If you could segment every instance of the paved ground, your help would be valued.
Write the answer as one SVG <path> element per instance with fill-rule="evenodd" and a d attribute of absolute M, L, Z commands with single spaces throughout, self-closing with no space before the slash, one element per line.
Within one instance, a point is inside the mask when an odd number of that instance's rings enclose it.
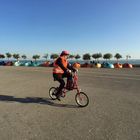
<path fill-rule="evenodd" d="M 140 68 L 130 69 L 81 69 L 79 72 L 79 83 L 83 91 L 87 93 L 90 99 L 90 103 L 88 107 L 84 108 L 77 108 L 74 98 L 74 92 L 69 93 L 61 102 L 49 100 L 48 91 L 51 86 L 56 86 L 58 82 L 54 82 L 51 76 L 51 68 L 35 68 L 13 67 L 0 67 L 0 140 L 140 140 Z"/>

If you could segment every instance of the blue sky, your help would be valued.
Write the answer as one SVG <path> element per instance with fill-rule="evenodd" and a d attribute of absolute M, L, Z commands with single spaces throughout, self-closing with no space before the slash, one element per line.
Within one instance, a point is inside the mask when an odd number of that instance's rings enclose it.
<path fill-rule="evenodd" d="M 104 54 L 109 52 L 113 54 L 118 53 L 122 54 L 125 57 L 128 53 L 134 58 L 140 58 L 140 15 L 139 17 L 140 9 L 140 0 L 0 0 L 0 53 L 4 53 L 8 52 L 15 53 L 26 54 L 30 56 L 37 53 L 42 55 L 45 53 L 58 53 L 64 50 L 68 50 L 73 53 L 77 53 L 82 54 L 87 52 L 92 54 L 95 53 L 100 52 Z"/>

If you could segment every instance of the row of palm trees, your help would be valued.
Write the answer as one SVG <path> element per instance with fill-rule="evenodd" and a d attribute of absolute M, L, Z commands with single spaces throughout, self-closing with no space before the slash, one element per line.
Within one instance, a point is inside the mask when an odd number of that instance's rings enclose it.
<path fill-rule="evenodd" d="M 100 58 L 102 58 L 106 60 L 111 60 L 109 59 L 113 58 L 113 55 L 111 53 L 107 53 L 103 55 L 101 54 L 103 53 L 97 53 L 90 55 L 92 54 L 86 53 L 84 55 L 83 53 L 82 59 L 85 60 L 91 60 L 91 58 L 95 59 L 95 61 L 99 61 Z M 4 55 L 5 54 L 0 54 L 0 59 L 8 58 L 7 59 L 9 60 L 11 58 L 15 58 L 13 59 L 19 60 L 19 58 L 21 58 L 25 60 L 26 58 L 27 60 L 27 56 L 25 55 L 21 55 L 20 57 L 20 54 L 14 54 L 12 55 L 11 53 L 7 53 Z M 77 60 L 81 58 L 82 57 L 78 54 L 74 55 L 70 54 L 69 57 L 70 60 L 75 59 Z M 56 59 L 59 55 L 60 54 L 54 53 L 50 55 L 50 59 Z M 122 55 L 118 53 L 117 52 L 114 56 L 115 59 L 116 57 L 117 61 L 122 58 Z M 41 56 L 37 54 L 35 55 L 33 55 L 32 57 L 36 62 L 36 60 L 41 58 Z M 42 58 L 45 58 L 47 60 L 49 58 L 49 54 L 45 54 Z M 130 55 L 126 55 L 126 58 L 127 60 L 132 57 Z"/>
<path fill-rule="evenodd" d="M 20 57 L 20 54 L 14 54 L 12 55 L 11 53 L 7 53 L 4 55 L 5 54 L 0 54 L 0 59 L 8 58 L 7 59 L 9 60 L 11 58 L 15 58 L 13 59 L 19 60 L 19 58 L 21 58 L 25 60 L 26 58 L 27 60 L 27 56 L 25 55 L 21 55 Z M 34 55 L 31 57 L 35 60 L 40 59 L 40 55 Z M 46 57 L 46 56 L 47 55 L 43 56 Z"/>

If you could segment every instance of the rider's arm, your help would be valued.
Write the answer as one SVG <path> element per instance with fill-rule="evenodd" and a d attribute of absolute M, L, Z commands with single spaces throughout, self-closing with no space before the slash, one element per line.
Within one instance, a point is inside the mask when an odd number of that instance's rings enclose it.
<path fill-rule="evenodd" d="M 76 68 L 75 70 L 69 62 L 67 68 L 73 71 L 74 73 L 76 70 Z"/>

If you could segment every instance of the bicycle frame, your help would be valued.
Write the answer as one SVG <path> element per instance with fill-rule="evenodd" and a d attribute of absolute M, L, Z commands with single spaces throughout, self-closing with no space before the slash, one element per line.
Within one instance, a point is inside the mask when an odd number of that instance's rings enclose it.
<path fill-rule="evenodd" d="M 62 91 L 62 95 L 65 97 L 66 96 L 66 92 L 73 90 L 77 90 L 77 93 L 80 93 L 80 89 L 81 90 L 78 85 L 78 77 L 77 72 L 73 72 L 72 74 L 73 82 L 73 89 L 69 90 L 65 87 L 67 86 L 65 86 Z M 67 83 L 65 84 L 67 85 Z"/>

